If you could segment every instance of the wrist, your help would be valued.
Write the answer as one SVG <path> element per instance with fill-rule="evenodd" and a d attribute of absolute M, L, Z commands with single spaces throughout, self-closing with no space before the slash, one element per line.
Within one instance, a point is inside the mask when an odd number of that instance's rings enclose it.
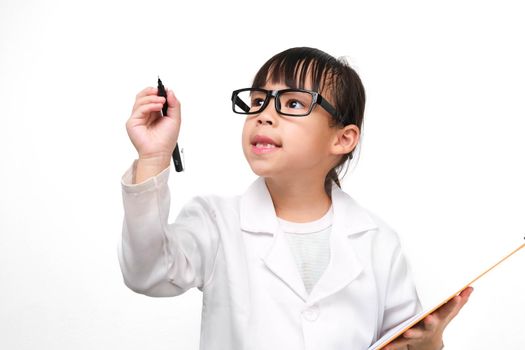
<path fill-rule="evenodd" d="M 444 348 L 444 344 L 441 338 L 439 341 L 433 342 L 431 346 L 427 348 L 430 350 L 442 350 Z"/>
<path fill-rule="evenodd" d="M 139 164 L 142 166 L 147 167 L 166 167 L 170 165 L 171 159 L 171 155 L 169 154 L 159 154 L 161 155 L 149 156 L 143 156 L 139 155 L 137 162 Z"/>
<path fill-rule="evenodd" d="M 444 344 L 441 338 L 439 340 L 428 342 L 422 343 L 417 346 L 412 347 L 417 350 L 440 350 L 444 349 Z"/>
<path fill-rule="evenodd" d="M 133 175 L 132 184 L 138 184 L 143 182 L 152 177 L 156 176 L 170 166 L 171 156 L 159 156 L 157 157 L 139 158 L 136 162 L 135 167 L 133 170 Z"/>

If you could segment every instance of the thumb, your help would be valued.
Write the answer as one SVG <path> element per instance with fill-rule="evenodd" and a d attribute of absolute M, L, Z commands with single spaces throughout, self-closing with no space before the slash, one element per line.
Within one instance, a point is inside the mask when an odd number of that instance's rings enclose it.
<path fill-rule="evenodd" d="M 167 93 L 167 100 L 168 104 L 167 113 L 167 117 L 168 117 L 174 120 L 179 120 L 180 118 L 180 113 L 181 109 L 180 102 L 176 97 L 173 91 L 174 90 L 169 89 Z"/>

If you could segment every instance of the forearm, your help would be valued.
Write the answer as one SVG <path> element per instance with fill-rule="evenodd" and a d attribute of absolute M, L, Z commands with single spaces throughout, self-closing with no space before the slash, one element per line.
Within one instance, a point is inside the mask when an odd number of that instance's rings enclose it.
<path fill-rule="evenodd" d="M 143 293 L 147 292 L 164 278 L 167 268 L 165 254 L 165 229 L 167 225 L 167 219 L 169 212 L 169 192 L 165 186 L 165 176 L 156 182 L 150 182 L 137 186 L 125 186 L 122 191 L 124 208 L 124 216 L 121 241 L 119 248 L 119 255 L 122 273 L 127 285 L 133 290 Z"/>

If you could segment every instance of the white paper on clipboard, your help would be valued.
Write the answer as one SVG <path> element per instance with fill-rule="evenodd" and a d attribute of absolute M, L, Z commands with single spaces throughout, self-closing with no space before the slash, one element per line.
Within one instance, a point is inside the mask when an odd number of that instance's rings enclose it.
<path fill-rule="evenodd" d="M 429 309 L 423 311 L 415 315 L 391 330 L 381 337 L 381 338 L 368 348 L 368 350 L 380 350 L 400 336 L 406 331 L 422 320 L 427 316 L 449 301 L 458 294 L 495 267 L 518 251 L 523 248 L 525 244 L 523 244 L 517 248 L 477 276 L 471 281 L 463 286 L 463 287 L 435 306 Z"/>

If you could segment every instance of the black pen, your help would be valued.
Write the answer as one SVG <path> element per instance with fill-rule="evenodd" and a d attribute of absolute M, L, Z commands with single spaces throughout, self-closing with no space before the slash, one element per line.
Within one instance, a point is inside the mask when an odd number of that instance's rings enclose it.
<path fill-rule="evenodd" d="M 162 116 L 166 116 L 167 114 L 168 105 L 167 98 L 167 94 L 165 89 L 159 76 L 158 79 L 158 91 L 157 95 L 162 96 L 166 99 L 162 109 Z M 184 170 L 180 155 L 178 145 L 178 141 L 172 155 L 172 156 L 174 163 L 175 168 L 177 172 L 180 172 Z"/>

